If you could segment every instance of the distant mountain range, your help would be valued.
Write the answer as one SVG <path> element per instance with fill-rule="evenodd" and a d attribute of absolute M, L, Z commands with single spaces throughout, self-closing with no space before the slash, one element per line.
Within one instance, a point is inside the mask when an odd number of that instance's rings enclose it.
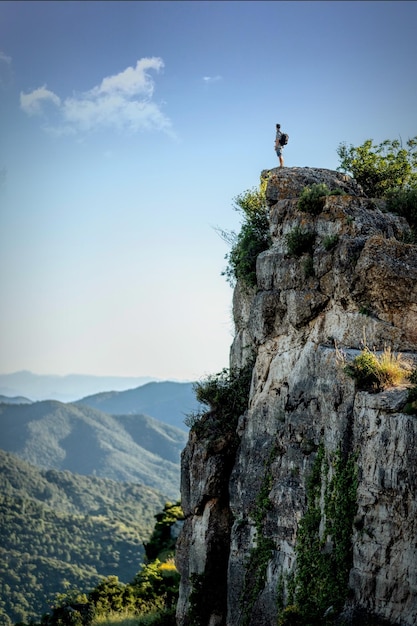
<path fill-rule="evenodd" d="M 82 405 L 91 407 L 113 415 L 130 414 L 144 414 L 149 415 L 161 421 L 186 431 L 184 423 L 185 416 L 198 410 L 202 406 L 197 402 L 193 389 L 193 383 L 163 382 L 150 382 L 137 388 L 119 392 L 115 391 L 103 392 L 83 398 L 74 403 L 78 406 Z"/>
<path fill-rule="evenodd" d="M 158 379 L 151 377 L 129 377 L 97 376 L 74 374 L 63 376 L 35 374 L 29 371 L 20 371 L 15 373 L 5 374 L 0 374 L 0 394 L 8 397 L 23 396 L 33 401 L 54 399 L 63 402 L 71 402 L 87 395 L 95 394 L 104 390 L 120 391 L 136 387 Z"/>
<path fill-rule="evenodd" d="M 0 404 L 0 448 L 15 454 L 25 461 L 45 469 L 67 470 L 77 474 L 98 476 L 124 482 L 139 483 L 151 487 L 170 499 L 179 499 L 180 473 L 180 454 L 186 443 L 187 432 L 143 414 L 110 415 L 84 404 L 67 404 L 56 401 L 43 401 L 30 404 Z"/>
<path fill-rule="evenodd" d="M 8 396 L 0 395 L 0 403 L 13 404 L 31 404 L 32 402 L 31 400 L 25 397 L 21 396 L 10 397 Z"/>

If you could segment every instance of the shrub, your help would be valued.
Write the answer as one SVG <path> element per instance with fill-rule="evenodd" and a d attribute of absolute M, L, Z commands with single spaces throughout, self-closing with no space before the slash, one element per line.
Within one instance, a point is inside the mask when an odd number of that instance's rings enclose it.
<path fill-rule="evenodd" d="M 371 316 L 372 314 L 372 310 L 369 304 L 362 304 L 359 308 L 359 313 L 365 316 Z"/>
<path fill-rule="evenodd" d="M 313 259 L 311 255 L 309 255 L 303 260 L 302 267 L 303 275 L 305 279 L 312 277 L 315 275 L 314 268 Z"/>
<path fill-rule="evenodd" d="M 417 186 L 417 136 L 406 141 L 406 149 L 399 140 L 386 140 L 377 145 L 373 145 L 373 141 L 369 138 L 361 146 L 355 147 L 353 145 L 347 146 L 344 142 L 338 146 L 337 153 L 341 161 L 340 169 L 351 174 L 362 187 L 365 193 L 370 197 L 382 197 L 392 190 L 403 189 Z"/>
<path fill-rule="evenodd" d="M 162 561 L 168 555 L 175 552 L 176 540 L 171 533 L 172 526 L 178 521 L 184 519 L 183 513 L 179 502 L 174 503 L 168 502 L 165 503 L 163 511 L 155 515 L 156 522 L 151 536 L 148 543 L 143 543 L 147 559 L 151 561 L 157 558 Z"/>
<path fill-rule="evenodd" d="M 88 595 L 88 600 L 94 605 L 96 614 L 100 615 L 112 612 L 119 612 L 127 608 L 132 608 L 134 601 L 129 586 L 119 581 L 118 576 L 109 576 L 100 582 Z"/>
<path fill-rule="evenodd" d="M 238 234 L 217 229 L 221 237 L 232 246 L 230 251 L 225 257 L 228 262 L 226 269 L 222 273 L 233 287 L 237 280 L 242 280 L 244 284 L 251 287 L 256 285 L 256 260 L 259 254 L 270 247 L 271 241 L 269 230 L 268 208 L 265 193 L 267 180 L 263 179 L 258 189 L 250 189 L 234 198 L 235 209 L 242 212 L 244 218 L 241 229 Z"/>
<path fill-rule="evenodd" d="M 256 286 L 256 261 L 259 254 L 270 247 L 269 224 L 268 219 L 266 214 L 256 214 L 246 220 L 243 224 L 235 244 L 226 258 L 228 260 L 229 266 L 223 273 L 227 278 L 230 284 L 234 284 L 236 280 L 240 279 L 249 287 Z"/>
<path fill-rule="evenodd" d="M 225 368 L 219 373 L 210 376 L 205 380 L 194 384 L 194 390 L 197 400 L 208 408 L 188 415 L 185 421 L 187 426 L 201 432 L 201 427 L 205 417 L 212 415 L 218 432 L 229 432 L 235 430 L 239 417 L 247 410 L 254 361 L 250 361 L 245 367 L 235 370 L 229 370 Z"/>
<path fill-rule="evenodd" d="M 329 190 L 326 184 L 320 183 L 321 184 L 316 184 L 309 187 L 308 186 L 303 189 L 298 201 L 298 205 L 299 210 L 315 215 L 319 214 L 322 211 L 324 203 L 324 198 L 329 194 Z"/>
<path fill-rule="evenodd" d="M 311 251 L 314 243 L 315 238 L 315 234 L 309 231 L 303 230 L 301 227 L 297 226 L 291 231 L 285 235 L 286 245 L 287 243 L 288 252 L 291 256 L 300 257 L 303 253 Z"/>
<path fill-rule="evenodd" d="M 147 564 L 142 564 L 140 570 L 135 577 L 131 585 L 136 598 L 136 608 L 139 613 L 146 613 L 154 610 L 159 611 L 174 607 L 178 598 L 179 575 L 176 569 L 167 569 L 165 565 L 157 559 L 152 562 Z"/>
<path fill-rule="evenodd" d="M 417 188 L 408 188 L 406 189 L 398 189 L 390 191 L 387 195 L 387 209 L 392 212 L 404 217 L 410 225 L 412 233 L 412 237 L 411 242 L 417 243 Z"/>
<path fill-rule="evenodd" d="M 295 605 L 289 605 L 283 610 L 279 616 L 278 621 L 278 626 L 304 626 L 305 622 L 297 606 Z"/>
<path fill-rule="evenodd" d="M 339 235 L 335 234 L 336 235 L 329 235 L 323 238 L 323 246 L 327 252 L 334 248 L 337 244 L 339 240 Z"/>
<path fill-rule="evenodd" d="M 410 369 L 410 363 L 403 358 L 401 354 L 394 355 L 390 348 L 386 348 L 378 358 L 380 383 L 382 388 L 399 385 L 407 381 Z"/>
<path fill-rule="evenodd" d="M 323 209 L 325 197 L 331 195 L 345 195 L 341 189 L 336 189 L 331 191 L 325 183 L 314 184 L 314 185 L 305 187 L 302 191 L 297 204 L 299 210 L 309 213 L 313 215 L 318 215 Z"/>
<path fill-rule="evenodd" d="M 363 351 L 354 359 L 352 363 L 345 366 L 345 372 L 355 380 L 360 389 L 378 392 L 391 386 L 395 386 L 406 382 L 409 376 L 410 368 L 410 363 L 399 354 L 395 355 L 390 348 L 385 348 L 383 352 L 379 355 L 375 352 L 373 352 L 366 346 Z"/>

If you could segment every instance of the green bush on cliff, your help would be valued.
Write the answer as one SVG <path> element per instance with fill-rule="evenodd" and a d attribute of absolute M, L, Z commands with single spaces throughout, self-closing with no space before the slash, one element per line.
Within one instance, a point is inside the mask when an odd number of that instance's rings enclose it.
<path fill-rule="evenodd" d="M 298 209 L 304 212 L 314 215 L 317 215 L 323 211 L 325 197 L 332 195 L 345 195 L 341 189 L 330 190 L 325 183 L 320 183 L 318 184 L 314 184 L 310 186 L 306 186 L 301 193 L 297 205 Z"/>
<path fill-rule="evenodd" d="M 303 254 L 307 252 L 311 252 L 312 250 L 315 239 L 315 234 L 307 230 L 302 229 L 300 226 L 296 226 L 295 228 L 285 235 L 288 252 L 290 256 L 299 257 Z"/>
<path fill-rule="evenodd" d="M 386 140 L 375 146 L 370 138 L 361 145 L 356 147 L 352 145 L 348 146 L 344 143 L 340 144 L 337 150 L 341 163 L 338 168 L 352 175 L 362 187 L 365 193 L 370 197 L 385 197 L 389 192 L 417 188 L 417 136 L 406 142 L 405 148 L 400 140 Z"/>
<path fill-rule="evenodd" d="M 370 197 L 380 197 L 386 199 L 388 211 L 399 214 L 407 220 L 411 228 L 411 238 L 410 243 L 417 243 L 417 136 L 406 141 L 406 147 L 398 140 L 386 140 L 375 146 L 370 138 L 361 145 L 356 147 L 352 145 L 348 146 L 344 143 L 340 144 L 337 150 L 341 163 L 338 168 L 352 175 L 362 187 L 365 193 Z"/>
<path fill-rule="evenodd" d="M 268 208 L 265 195 L 267 179 L 262 179 L 259 189 L 250 189 L 239 195 L 234 199 L 235 209 L 243 213 L 243 222 L 239 233 L 225 231 L 217 229 L 222 238 L 231 245 L 231 250 L 224 258 L 229 262 L 226 268 L 222 273 L 233 287 L 237 280 L 241 280 L 246 286 L 252 287 L 256 285 L 256 261 L 259 254 L 270 247 L 271 241 L 269 230 Z"/>
<path fill-rule="evenodd" d="M 322 242 L 323 246 L 327 252 L 333 249 L 337 244 L 339 240 L 339 235 L 337 234 L 333 234 L 335 235 L 331 235 L 325 236 Z"/>
<path fill-rule="evenodd" d="M 417 243 L 417 188 L 410 188 L 408 189 L 399 189 L 388 192 L 386 196 L 387 206 L 387 210 L 403 217 L 407 220 L 411 228 L 411 238 L 410 243 Z"/>
<path fill-rule="evenodd" d="M 197 400 L 208 408 L 188 415 L 185 420 L 186 425 L 201 434 L 207 434 L 205 425 L 209 417 L 211 417 L 211 434 L 222 434 L 235 431 L 239 417 L 245 412 L 248 406 L 249 396 L 253 368 L 253 364 L 251 360 L 246 366 L 240 369 L 224 369 L 217 374 L 208 376 L 204 381 L 195 383 L 194 389 Z"/>
<path fill-rule="evenodd" d="M 156 523 L 152 534 L 148 543 L 143 543 L 148 562 L 157 559 L 163 560 L 172 556 L 175 552 L 176 538 L 171 531 L 172 526 L 178 522 L 181 522 L 184 518 L 180 502 L 172 503 L 168 501 L 165 504 L 163 511 L 155 515 Z"/>
<path fill-rule="evenodd" d="M 278 626 L 305 626 L 305 622 L 297 606 L 295 605 L 288 605 L 280 614 L 278 620 Z"/>

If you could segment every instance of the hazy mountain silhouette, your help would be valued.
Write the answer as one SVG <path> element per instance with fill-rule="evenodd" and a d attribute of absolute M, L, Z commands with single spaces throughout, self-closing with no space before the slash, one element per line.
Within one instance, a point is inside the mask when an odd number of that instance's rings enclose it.
<path fill-rule="evenodd" d="M 53 399 L 65 402 L 71 402 L 84 396 L 94 394 L 108 389 L 119 391 L 133 388 L 157 379 L 153 377 L 128 377 L 106 376 L 96 376 L 77 374 L 72 374 L 64 376 L 35 374 L 29 371 L 20 371 L 15 373 L 5 374 L 0 374 L 0 394 L 10 397 L 17 396 L 25 396 L 34 401 Z"/>
<path fill-rule="evenodd" d="M 82 398 L 73 404 L 88 406 L 113 415 L 124 414 L 143 414 L 150 415 L 158 420 L 185 430 L 184 419 L 187 414 L 195 412 L 201 405 L 197 402 L 193 389 L 193 383 L 182 383 L 166 381 L 167 382 L 150 382 L 134 389 L 119 392 L 115 391 L 104 392 Z"/>
<path fill-rule="evenodd" d="M 31 404 L 32 402 L 31 400 L 23 396 L 19 396 L 11 397 L 3 395 L 0 395 L 0 403 L 13 404 Z"/>

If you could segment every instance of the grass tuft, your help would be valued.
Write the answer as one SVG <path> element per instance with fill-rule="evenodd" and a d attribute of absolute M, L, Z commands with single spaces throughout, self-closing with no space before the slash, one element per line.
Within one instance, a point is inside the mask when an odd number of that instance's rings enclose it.
<path fill-rule="evenodd" d="M 345 365 L 344 369 L 346 373 L 354 379 L 360 389 L 376 392 L 392 387 L 398 386 L 409 382 L 409 378 L 412 367 L 412 363 L 408 360 L 400 353 L 394 353 L 390 347 L 386 347 L 383 352 L 379 354 L 365 346 L 364 350 L 354 359 L 352 363 Z"/>

